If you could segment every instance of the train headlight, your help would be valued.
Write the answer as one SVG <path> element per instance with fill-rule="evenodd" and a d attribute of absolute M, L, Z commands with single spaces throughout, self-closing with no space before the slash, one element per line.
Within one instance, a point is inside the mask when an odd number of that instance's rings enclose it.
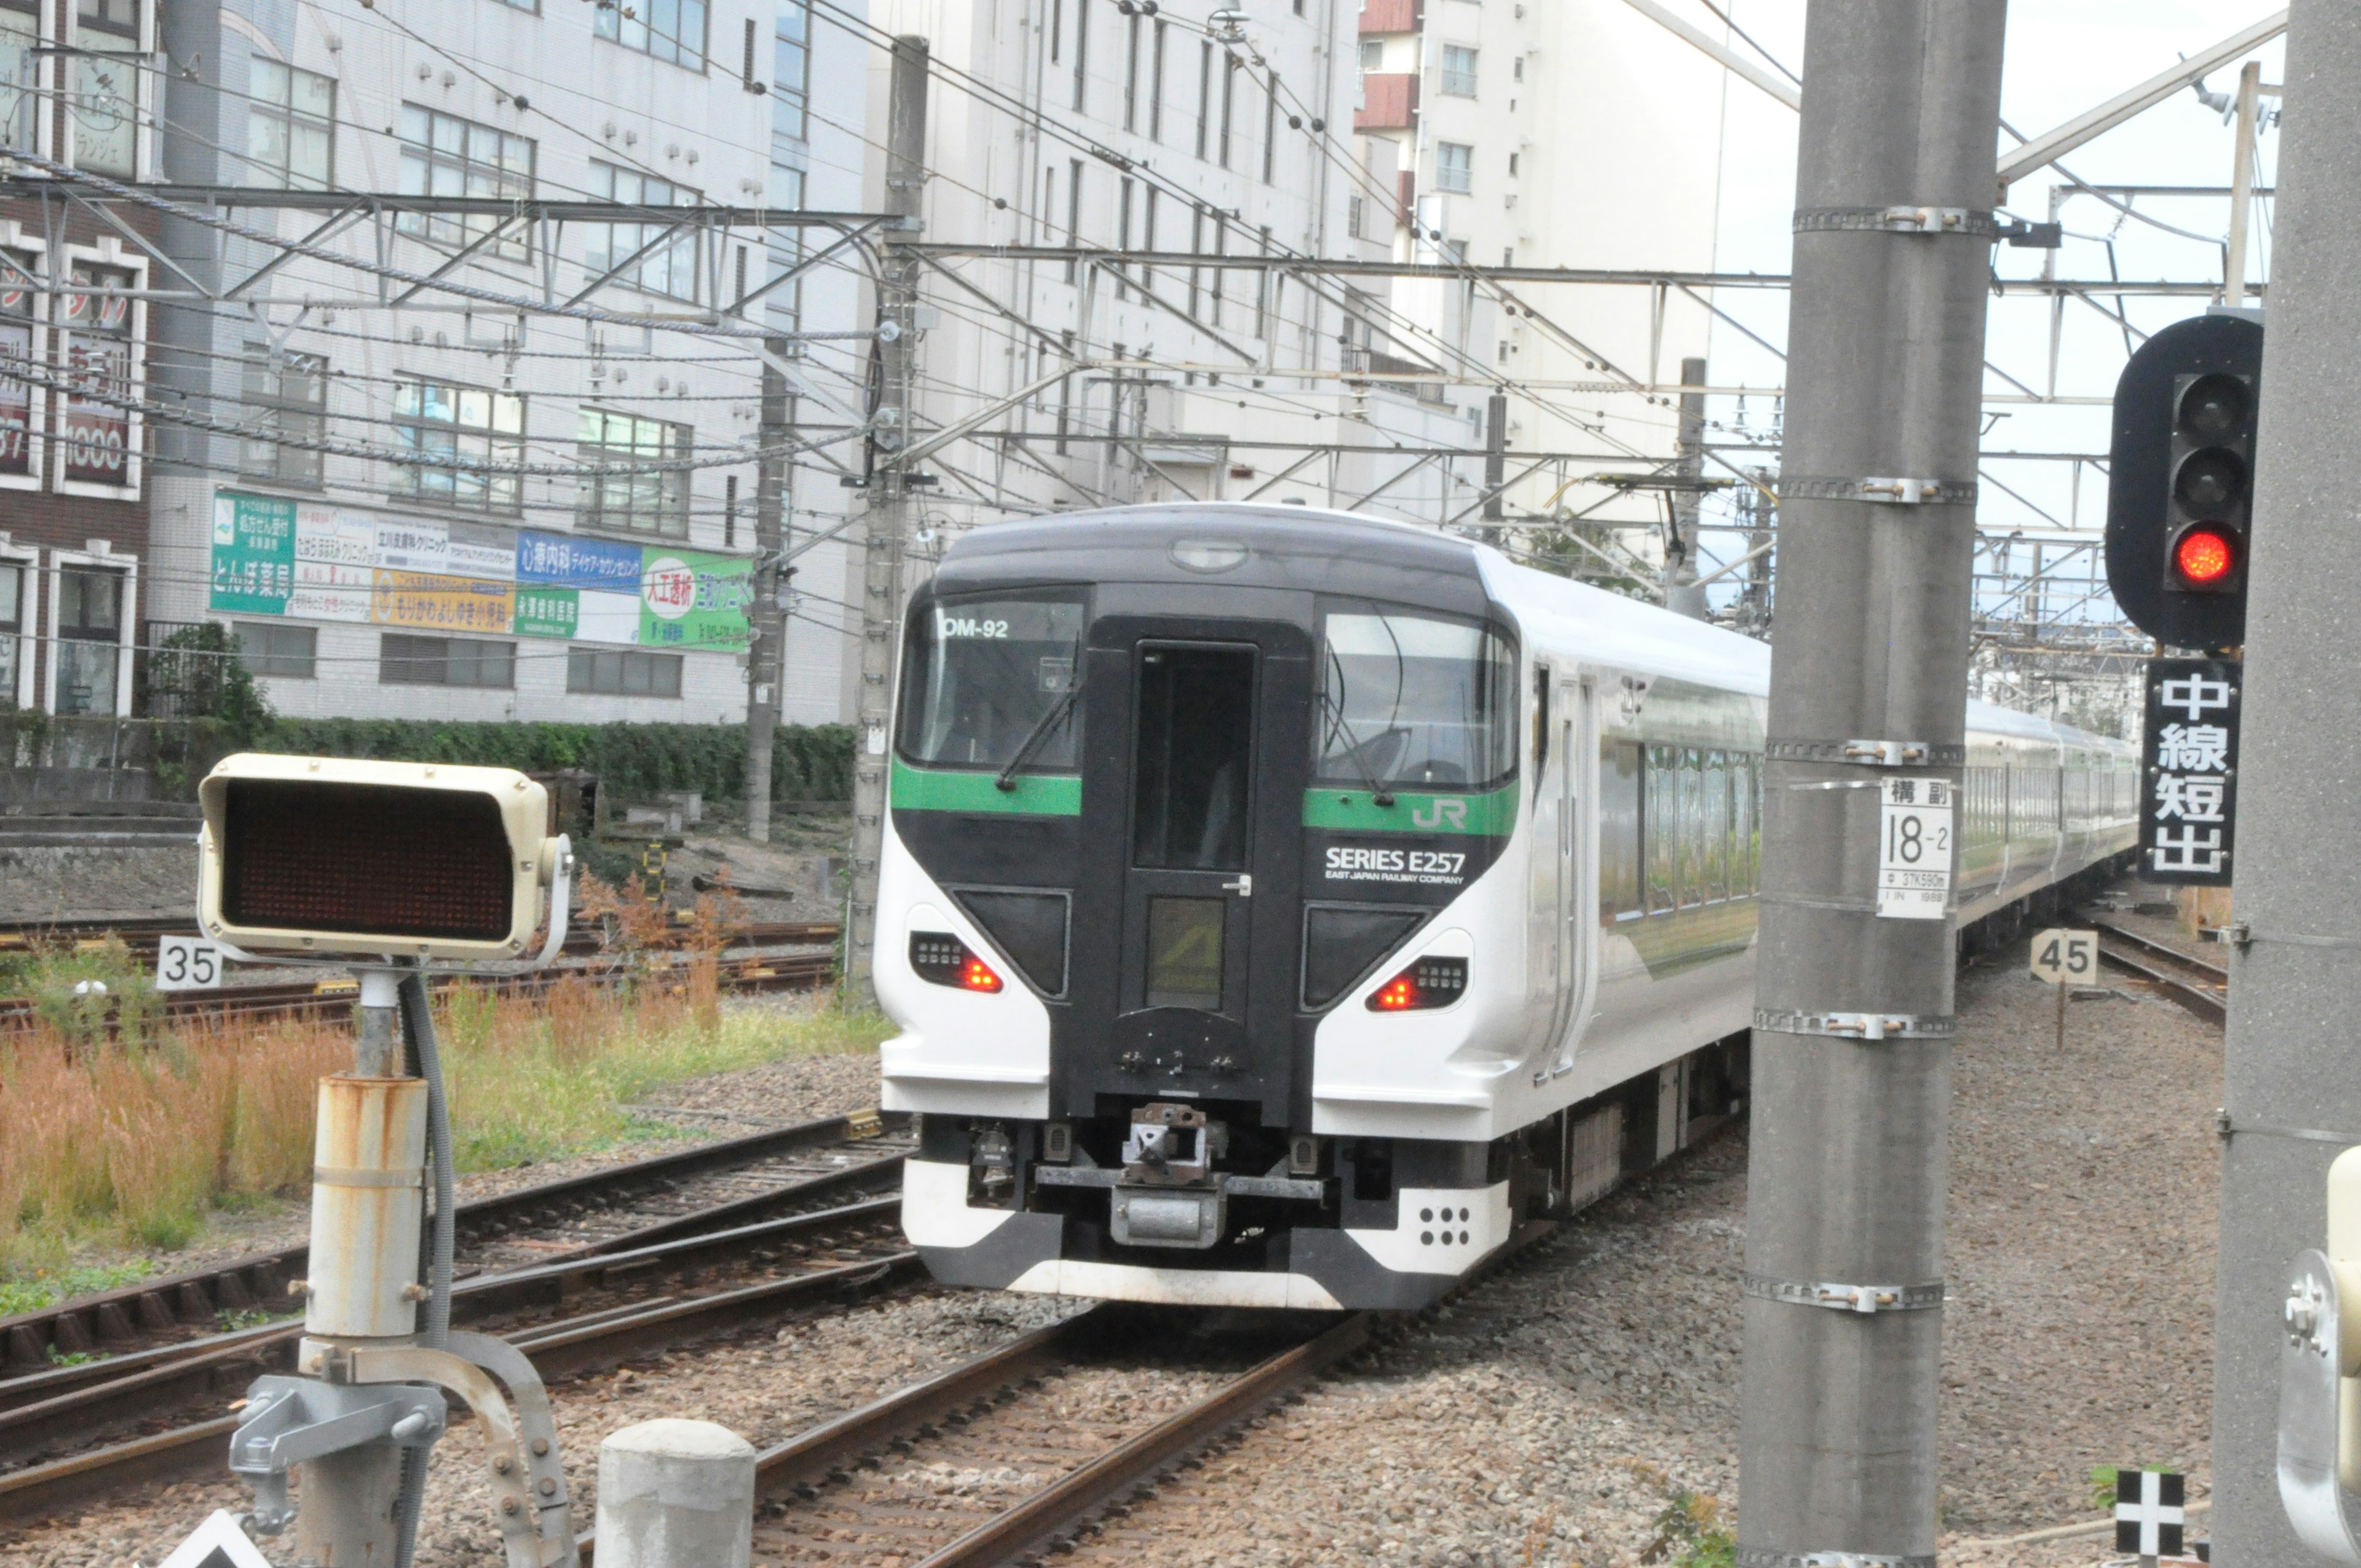
<path fill-rule="evenodd" d="M 949 933 L 915 931 L 910 936 L 908 952 L 910 967 L 923 979 L 937 984 L 987 993 L 1001 992 L 1004 983 L 1000 976 L 957 937 Z"/>
<path fill-rule="evenodd" d="M 199 917 L 207 935 L 239 948 L 299 955 L 529 962 L 528 948 L 567 859 L 565 839 L 547 837 L 547 791 L 523 774 L 508 769 L 240 753 L 223 760 L 199 788 L 204 819 L 200 855 Z"/>
<path fill-rule="evenodd" d="M 1429 956 L 1416 960 L 1387 981 L 1369 996 L 1367 1005 L 1370 1011 L 1391 1013 L 1447 1007 L 1466 993 L 1469 964 L 1466 958 Z"/>

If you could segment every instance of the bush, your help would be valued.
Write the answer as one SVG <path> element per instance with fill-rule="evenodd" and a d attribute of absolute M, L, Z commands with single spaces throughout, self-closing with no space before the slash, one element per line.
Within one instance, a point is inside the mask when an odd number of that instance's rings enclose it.
<path fill-rule="evenodd" d="M 577 768 L 591 771 L 615 797 L 645 798 L 664 791 L 696 790 L 712 801 L 737 801 L 744 797 L 746 735 L 744 726 L 639 723 L 585 724 L 280 718 L 263 729 L 253 745 L 261 751 L 510 767 L 533 773 Z M 849 726 L 780 726 L 773 750 L 773 800 L 842 801 L 851 798 L 852 731 Z"/>

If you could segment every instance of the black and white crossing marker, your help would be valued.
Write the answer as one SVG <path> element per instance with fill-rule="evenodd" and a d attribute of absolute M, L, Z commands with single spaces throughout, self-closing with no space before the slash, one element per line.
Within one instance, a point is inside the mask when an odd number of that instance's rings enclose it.
<path fill-rule="evenodd" d="M 2185 1479 L 2181 1474 L 2138 1470 L 2127 1467 L 2117 1470 L 2114 1516 L 2116 1523 L 2115 1547 L 2119 1552 L 2137 1555 L 2142 1568 L 2155 1568 L 2159 1557 L 2180 1557 L 2183 1548 Z"/>

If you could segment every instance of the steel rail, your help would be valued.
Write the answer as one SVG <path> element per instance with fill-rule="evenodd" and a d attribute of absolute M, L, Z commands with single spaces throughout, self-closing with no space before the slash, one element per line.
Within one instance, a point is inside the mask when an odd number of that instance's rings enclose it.
<path fill-rule="evenodd" d="M 647 1352 L 765 1324 L 805 1307 L 861 1298 L 918 1276 L 923 1270 L 916 1253 L 905 1250 L 690 1300 L 667 1300 L 622 1310 L 609 1310 L 514 1336 L 510 1342 L 528 1354 L 544 1377 L 554 1379 L 610 1365 Z M 21 1526 L 105 1497 L 130 1485 L 187 1478 L 220 1468 L 236 1415 L 191 1424 L 0 1476 L 0 1526 Z"/>
<path fill-rule="evenodd" d="M 56 1369 L 0 1384 L 8 1402 L 0 1411 L 0 1464 L 25 1460 L 59 1447 L 62 1437 L 86 1438 L 239 1387 L 257 1374 L 289 1369 L 305 1326 L 290 1320 L 211 1339 L 162 1346 L 125 1358 Z M 453 1291 L 453 1321 L 464 1327 L 502 1314 L 564 1305 L 578 1292 L 610 1288 L 637 1277 L 683 1271 L 742 1257 L 759 1266 L 778 1264 L 781 1247 L 872 1228 L 898 1212 L 899 1196 L 893 1194 L 810 1213 L 631 1247 L 596 1244 L 566 1259 L 463 1280 Z M 781 1189 L 779 1202 L 810 1199 L 898 1174 L 901 1159 L 896 1157 Z"/>
<path fill-rule="evenodd" d="M 2150 983 L 2186 1010 L 2217 1025 L 2226 1023 L 2227 970 L 2146 937 L 2086 911 L 2081 916 L 2101 934 L 2100 961 Z"/>
<path fill-rule="evenodd" d="M 224 1310 L 246 1310 L 284 1298 L 287 1283 L 304 1275 L 309 1247 L 300 1245 L 246 1255 L 218 1267 L 159 1278 L 0 1319 L 0 1362 L 16 1372 L 47 1375 L 52 1369 L 51 1351 L 81 1354 L 112 1344 L 136 1344 L 142 1335 L 212 1321 Z M 805 1148 L 851 1142 L 906 1126 L 906 1115 L 864 1111 L 697 1145 L 629 1164 L 467 1201 L 454 1214 L 462 1242 L 469 1245 L 573 1211 L 606 1206 L 621 1194 L 752 1164 Z M 711 1229 L 752 1217 L 752 1211 L 741 1209 L 712 1218 Z M 0 1408 L 5 1408 L 9 1382 L 0 1382 Z M 635 1236 L 633 1245 L 662 1238 Z"/>

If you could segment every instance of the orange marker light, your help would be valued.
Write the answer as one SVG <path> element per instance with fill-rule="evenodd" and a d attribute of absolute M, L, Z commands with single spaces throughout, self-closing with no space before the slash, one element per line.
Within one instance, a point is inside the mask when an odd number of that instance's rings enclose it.
<path fill-rule="evenodd" d="M 1000 977 L 980 959 L 970 954 L 961 970 L 960 982 L 963 988 L 979 992 L 996 992 L 1002 990 L 1003 982 Z"/>
<path fill-rule="evenodd" d="M 1371 997 L 1371 1007 L 1380 1011 L 1400 1011 L 1413 1008 L 1419 1001 L 1417 985 L 1408 975 L 1395 978 Z"/>
<path fill-rule="evenodd" d="M 2182 535 L 2174 546 L 2174 568 L 2183 581 L 2194 587 L 2209 587 L 2229 575 L 2235 564 L 2235 545 L 2226 534 L 2209 528 L 2192 528 Z"/>

